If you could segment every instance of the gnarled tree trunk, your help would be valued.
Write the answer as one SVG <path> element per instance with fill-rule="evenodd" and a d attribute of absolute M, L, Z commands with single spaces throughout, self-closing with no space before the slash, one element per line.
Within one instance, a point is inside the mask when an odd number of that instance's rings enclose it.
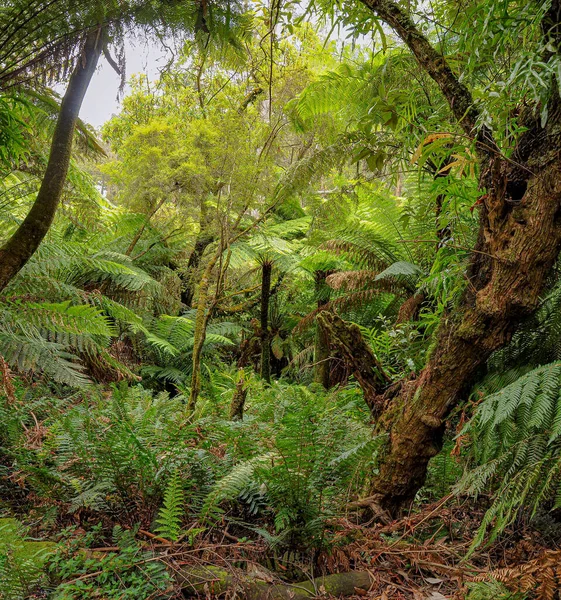
<path fill-rule="evenodd" d="M 81 54 L 78 59 L 62 101 L 52 141 L 48 163 L 35 201 L 27 216 L 12 236 L 0 250 L 0 293 L 25 265 L 38 248 L 48 231 L 54 219 L 64 187 L 70 161 L 75 127 L 83 100 L 96 67 L 102 48 L 103 29 L 99 28 L 88 32 Z"/>
<path fill-rule="evenodd" d="M 561 249 L 561 104 L 557 90 L 552 91 L 546 126 L 542 128 L 537 117 L 528 113 L 519 124 L 526 127 L 510 160 L 502 158 L 489 130 L 483 127 L 476 130 L 477 112 L 469 91 L 456 77 L 442 56 L 431 47 L 410 18 L 397 4 L 388 0 L 362 0 L 403 39 L 420 64 L 437 83 L 466 134 L 475 139 L 481 168 L 480 186 L 488 192 L 481 198 L 479 235 L 467 274 L 468 286 L 458 305 L 443 317 L 435 347 L 426 365 L 416 380 L 403 382 L 401 389 L 381 419 L 384 427 L 391 423 L 388 447 L 372 486 L 372 500 L 389 512 L 395 512 L 412 499 L 425 480 L 428 462 L 441 448 L 446 417 L 459 401 L 480 367 L 494 351 L 506 345 L 520 322 L 536 308 L 548 274 Z M 546 14 L 542 29 L 552 46 L 559 48 L 559 0 L 554 0 L 550 11 Z M 381 395 L 385 391 L 380 387 L 376 392 Z"/>

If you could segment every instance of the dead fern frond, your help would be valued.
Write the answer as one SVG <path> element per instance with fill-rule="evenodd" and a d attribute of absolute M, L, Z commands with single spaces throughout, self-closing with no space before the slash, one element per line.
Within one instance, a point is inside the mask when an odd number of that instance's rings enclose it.
<path fill-rule="evenodd" d="M 530 594 L 537 600 L 554 600 L 559 597 L 558 592 L 561 588 L 561 550 L 544 550 L 538 557 L 523 564 L 495 570 L 475 577 L 473 581 L 488 581 L 493 579 L 502 583 L 515 593 Z"/>
<path fill-rule="evenodd" d="M 0 357 L 0 371 L 2 386 L 6 395 L 9 404 L 12 404 L 16 402 L 15 387 L 14 389 L 13 381 L 10 369 L 7 363 L 1 354 Z"/>
<path fill-rule="evenodd" d="M 326 278 L 326 282 L 332 289 L 339 290 L 356 290 L 374 282 L 377 273 L 375 271 L 367 270 L 359 270 L 355 271 L 341 271 L 330 275 Z"/>

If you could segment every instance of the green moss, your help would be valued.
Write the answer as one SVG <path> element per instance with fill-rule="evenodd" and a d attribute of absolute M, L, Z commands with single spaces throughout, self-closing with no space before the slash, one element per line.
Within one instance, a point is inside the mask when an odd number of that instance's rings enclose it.
<path fill-rule="evenodd" d="M 13 518 L 1 518 L 0 523 L 0 597 L 6 600 L 18 600 L 27 596 L 40 582 L 43 576 L 43 567 L 48 556 L 54 552 L 57 544 L 47 541 L 30 541 L 25 539 L 26 529 L 20 522 Z"/>

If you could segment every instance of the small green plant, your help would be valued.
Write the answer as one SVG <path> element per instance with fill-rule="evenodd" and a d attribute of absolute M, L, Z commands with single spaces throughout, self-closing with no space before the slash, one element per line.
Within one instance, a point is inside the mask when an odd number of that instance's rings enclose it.
<path fill-rule="evenodd" d="M 158 526 L 156 530 L 160 536 L 171 541 L 176 542 L 180 537 L 182 525 L 182 520 L 185 510 L 185 496 L 181 479 L 178 472 L 176 470 L 172 475 L 165 490 L 163 505 L 159 512 L 159 516 L 157 520 Z"/>
<path fill-rule="evenodd" d="M 145 600 L 157 598 L 171 598 L 175 596 L 175 588 L 171 577 L 167 571 L 164 563 L 153 554 L 143 551 L 134 538 L 134 530 L 124 530 L 117 526 L 113 532 L 114 543 L 119 547 L 119 552 L 101 553 L 84 550 L 84 545 L 91 546 L 99 536 L 101 529 L 99 525 L 85 536 L 70 538 L 67 542 L 49 562 L 48 570 L 55 588 L 52 596 L 53 600 L 91 600 L 100 598 L 122 600 Z"/>
<path fill-rule="evenodd" d="M 43 567 L 48 557 L 54 550 L 56 546 L 54 543 L 46 541 L 26 541 L 26 530 L 16 519 L 4 518 L 0 521 L 0 599 L 5 600 L 18 600 L 26 598 L 44 581 Z"/>
<path fill-rule="evenodd" d="M 521 508 L 527 507 L 534 516 L 539 507 L 550 503 L 556 508 L 561 507 L 561 397 L 559 392 L 561 385 L 561 363 L 553 363 L 533 370 L 519 378 L 496 393 L 490 395 L 479 405 L 474 417 L 463 430 L 462 435 L 470 433 L 472 439 L 471 450 L 477 466 L 467 473 L 457 487 L 461 491 L 477 494 L 490 490 L 495 491 L 494 502 L 485 515 L 473 546 L 482 542 L 490 526 L 490 542 L 515 520 Z"/>
<path fill-rule="evenodd" d="M 520 594 L 510 592 L 502 583 L 495 581 L 490 581 L 488 582 L 482 582 L 468 583 L 467 586 L 469 590 L 465 600 L 525 600 L 527 596 Z"/>

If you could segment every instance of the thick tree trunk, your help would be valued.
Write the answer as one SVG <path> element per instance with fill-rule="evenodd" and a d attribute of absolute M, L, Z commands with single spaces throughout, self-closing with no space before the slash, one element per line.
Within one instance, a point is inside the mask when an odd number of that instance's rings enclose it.
<path fill-rule="evenodd" d="M 555 82 L 545 127 L 541 127 L 538 118 L 528 114 L 521 117 L 517 125 L 526 127 L 510 160 L 503 159 L 489 130 L 484 127 L 477 129 L 478 112 L 468 89 L 457 78 L 442 56 L 432 47 L 400 5 L 388 0 L 361 0 L 397 32 L 425 70 L 439 86 L 451 109 L 467 135 L 475 138 L 481 169 L 480 186 L 487 191 L 479 203 L 480 223 L 478 239 L 467 274 L 467 288 L 458 306 L 443 316 L 436 345 L 425 367 L 416 380 L 402 383 L 401 391 L 381 419 L 382 426 L 392 423 L 388 447 L 372 486 L 372 502 L 393 513 L 412 499 L 425 480 L 428 462 L 441 448 L 446 418 L 459 401 L 480 367 L 494 351 L 506 345 L 520 322 L 536 308 L 548 274 L 561 249 L 561 105 Z M 559 47 L 559 0 L 554 0 L 541 28 L 550 46 Z"/>
<path fill-rule="evenodd" d="M 266 382 L 270 382 L 270 358 L 271 350 L 270 346 L 271 342 L 269 328 L 269 304 L 271 292 L 271 281 L 272 263 L 268 261 L 264 261 L 262 265 L 261 305 L 260 315 L 261 335 L 262 344 L 261 347 L 261 376 Z"/>
<path fill-rule="evenodd" d="M 536 308 L 547 276 L 561 248 L 561 164 L 557 155 L 561 150 L 559 135 L 545 137 L 549 142 L 536 151 L 531 162 L 535 175 L 529 179 L 526 193 L 518 206 L 508 205 L 504 196 L 508 178 L 488 196 L 485 222 L 482 239 L 475 251 L 486 252 L 473 261 L 470 274 L 471 284 L 454 314 L 445 315 L 432 356 L 417 380 L 405 384 L 399 402 L 401 412 L 391 431 L 389 449 L 373 487 L 373 495 L 379 495 L 380 505 L 392 510 L 413 499 L 417 491 L 424 483 L 428 461 L 440 450 L 445 420 L 480 367 L 494 351 L 507 344 L 520 321 Z"/>
<path fill-rule="evenodd" d="M 83 99 L 97 65 L 102 48 L 102 29 L 96 29 L 87 34 L 81 55 L 78 59 L 62 101 L 52 141 L 49 158 L 44 176 L 34 204 L 25 219 L 0 251 L 0 293 L 24 266 L 35 252 L 46 235 L 54 219 L 64 187 L 70 161 L 75 127 Z"/>

